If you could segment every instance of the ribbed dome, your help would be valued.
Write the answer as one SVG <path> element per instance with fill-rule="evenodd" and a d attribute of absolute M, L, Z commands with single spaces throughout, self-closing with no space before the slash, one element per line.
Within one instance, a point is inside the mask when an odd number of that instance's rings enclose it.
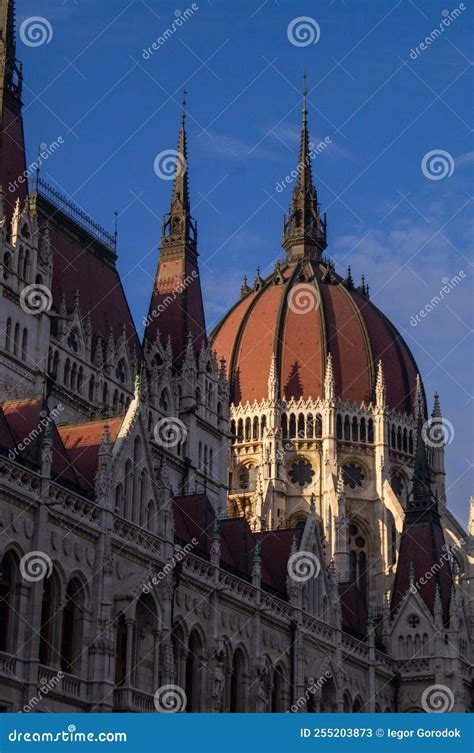
<path fill-rule="evenodd" d="M 305 259 L 277 267 L 273 275 L 264 281 L 258 276 L 253 289 L 244 288 L 242 296 L 211 334 L 213 345 L 219 356 L 225 359 L 231 384 L 231 399 L 235 404 L 268 398 L 268 377 L 273 353 L 275 354 L 281 400 L 323 397 L 324 373 L 328 353 L 332 354 L 336 392 L 336 396 L 345 401 L 359 403 L 374 400 L 376 365 L 381 358 L 386 381 L 388 407 L 407 412 L 411 412 L 418 368 L 409 349 L 395 328 L 369 300 L 365 286 L 355 288 L 350 277 L 343 280 L 326 261 Z"/>
<path fill-rule="evenodd" d="M 229 312 L 211 334 L 213 345 L 219 356 L 225 359 L 231 384 L 231 399 L 235 404 L 267 398 L 269 369 L 274 355 L 281 400 L 322 397 L 327 356 L 332 355 L 336 395 L 344 401 L 357 403 L 374 401 L 376 365 L 380 358 L 384 369 L 388 408 L 411 412 L 415 392 L 417 368 L 410 351 L 395 328 L 370 301 L 365 283 L 355 289 L 349 269 L 347 278 L 343 280 L 335 271 L 332 262 L 324 257 L 327 241 L 326 217 L 321 216 L 317 192 L 313 182 L 311 163 L 315 156 L 308 132 L 306 86 L 303 95 L 302 124 L 299 157 L 289 214 L 284 218 L 282 244 L 287 256 L 285 264 L 277 264 L 273 274 L 264 281 L 258 273 L 252 290 L 244 282 L 241 299 Z"/>

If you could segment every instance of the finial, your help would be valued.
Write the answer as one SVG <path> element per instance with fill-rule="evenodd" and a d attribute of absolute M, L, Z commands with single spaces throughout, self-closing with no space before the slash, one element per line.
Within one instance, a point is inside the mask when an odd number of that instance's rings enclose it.
<path fill-rule="evenodd" d="M 182 93 L 183 93 L 182 106 L 182 113 L 181 117 L 182 119 L 182 123 L 184 124 L 186 108 L 187 101 L 186 97 L 188 93 L 186 89 L 183 88 Z"/>
<path fill-rule="evenodd" d="M 432 414 L 432 418 L 440 418 L 442 417 L 440 404 L 438 392 L 435 392 L 434 397 L 434 402 Z"/>
<path fill-rule="evenodd" d="M 308 92 L 307 85 L 307 76 L 306 69 L 303 74 L 303 88 L 302 92 L 303 98 L 303 114 L 306 118 L 307 110 L 307 96 Z"/>

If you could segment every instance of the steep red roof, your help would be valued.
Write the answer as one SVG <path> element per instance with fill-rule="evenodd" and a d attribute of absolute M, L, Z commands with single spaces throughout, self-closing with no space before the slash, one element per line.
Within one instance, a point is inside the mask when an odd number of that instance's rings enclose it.
<path fill-rule="evenodd" d="M 219 357 L 224 357 L 231 380 L 231 400 L 236 403 L 267 398 L 267 382 L 272 356 L 275 352 L 281 399 L 322 397 L 327 353 L 332 353 L 337 396 L 346 401 L 359 403 L 373 400 L 377 360 L 381 359 L 386 377 L 388 406 L 403 411 L 411 411 L 417 371 L 415 362 L 406 344 L 391 323 L 360 291 L 347 284 L 322 262 L 309 260 L 285 265 L 282 276 L 270 276 L 259 290 L 250 292 L 233 307 L 211 334 L 211 342 Z"/>
<path fill-rule="evenodd" d="M 18 452 L 19 458 L 24 457 L 39 467 L 41 462 L 41 447 L 49 413 L 48 409 L 41 396 L 36 397 L 4 402 L 2 408 L 10 430 L 15 439 L 15 446 L 21 445 L 22 449 Z M 63 444 L 58 431 L 53 421 L 52 446 L 53 459 L 52 464 L 52 474 L 55 479 L 64 481 L 77 487 L 82 486 L 67 452 Z"/>
<path fill-rule="evenodd" d="M 191 334 L 195 353 L 199 352 L 206 337 L 204 313 L 199 273 L 196 261 L 183 253 L 180 258 L 160 259 L 158 266 L 145 329 L 145 340 L 153 345 L 159 332 L 162 343 L 166 345 L 169 336 L 171 340 L 173 349 L 173 364 L 179 368 L 184 358 L 188 335 Z"/>
<path fill-rule="evenodd" d="M 260 541 L 261 549 L 262 583 L 267 587 L 278 592 L 283 597 L 286 592 L 287 562 L 290 555 L 293 538 L 299 541 L 301 534 L 301 529 L 278 530 L 258 533 L 252 532 L 245 517 L 220 519 L 221 565 L 242 577 L 250 580 L 256 544 Z M 194 538 L 199 542 L 195 549 L 197 554 L 209 555 L 212 542 L 215 514 L 211 504 L 204 494 L 191 495 L 173 498 L 175 534 L 179 541 L 189 542 Z"/>
<path fill-rule="evenodd" d="M 98 466 L 98 453 L 103 437 L 105 425 L 109 427 L 110 442 L 114 443 L 123 421 L 123 416 L 106 420 L 70 425 L 65 425 L 58 427 L 59 434 L 70 458 L 83 483 L 93 489 Z"/>
<path fill-rule="evenodd" d="M 413 582 L 417 591 L 429 609 L 433 612 L 436 588 L 439 588 L 443 613 L 443 619 L 446 625 L 448 620 L 450 595 L 453 581 L 449 559 L 442 529 L 440 525 L 432 520 L 427 520 L 420 514 L 421 521 L 412 523 L 405 523 L 400 542 L 400 550 L 392 594 L 391 606 L 393 610 L 397 608 L 410 588 L 410 570 L 413 574 Z"/>
<path fill-rule="evenodd" d="M 112 329 L 116 341 L 120 336 L 124 325 L 129 347 L 139 352 L 139 343 L 135 327 L 122 285 L 120 277 L 110 253 L 107 249 L 101 249 L 99 244 L 84 233 L 72 233 L 72 223 L 66 222 L 63 213 L 41 200 L 38 205 L 41 219 L 49 218 L 50 237 L 53 250 L 53 279 L 52 290 L 54 308 L 58 309 L 64 294 L 68 311 L 73 310 L 75 293 L 79 292 L 79 305 L 82 316 L 90 315 L 93 335 L 101 336 L 106 342 Z"/>
<path fill-rule="evenodd" d="M 341 614 L 343 630 L 358 638 L 365 638 L 367 634 L 367 608 L 365 600 L 361 592 L 354 582 L 345 582 L 338 585 L 339 594 L 341 606 Z"/>

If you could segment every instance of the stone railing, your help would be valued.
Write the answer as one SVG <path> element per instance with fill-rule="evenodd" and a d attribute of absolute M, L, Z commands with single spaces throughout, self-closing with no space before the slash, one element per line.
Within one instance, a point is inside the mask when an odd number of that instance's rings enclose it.
<path fill-rule="evenodd" d="M 12 655 L 5 652 L 0 652 L 0 675 L 5 676 L 14 677 L 16 674 L 16 665 L 17 661 L 16 657 Z"/>
<path fill-rule="evenodd" d="M 122 711 L 127 710 L 139 712 L 151 712 L 155 711 L 154 696 L 134 688 L 126 687 L 119 687 L 114 690 L 113 694 L 114 708 Z"/>
<path fill-rule="evenodd" d="M 120 538 L 125 540 L 131 545 L 140 547 L 152 553 L 159 554 L 161 550 L 161 540 L 155 535 L 147 531 L 143 528 L 122 518 L 115 516 L 113 524 L 114 534 Z"/>
<path fill-rule="evenodd" d="M 14 461 L 8 462 L 6 458 L 0 458 L 0 483 L 4 484 L 8 487 L 29 495 L 38 496 L 40 489 L 40 479 L 37 474 L 24 468 L 18 464 L 13 464 Z"/>
<path fill-rule="evenodd" d="M 100 527 L 102 511 L 100 507 L 93 502 L 77 495 L 69 492 L 63 487 L 53 483 L 50 486 L 49 502 L 54 505 L 56 510 L 60 510 L 78 519 L 92 524 L 96 527 Z"/>

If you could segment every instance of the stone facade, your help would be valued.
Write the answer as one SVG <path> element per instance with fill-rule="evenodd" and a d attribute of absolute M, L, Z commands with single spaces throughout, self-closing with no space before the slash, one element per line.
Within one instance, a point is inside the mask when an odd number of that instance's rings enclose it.
<path fill-rule="evenodd" d="M 472 711 L 471 639 L 474 619 L 468 596 L 473 575 L 473 508 L 468 534 L 447 510 L 443 446 L 425 448 L 420 432 L 421 413 L 427 427 L 442 418 L 437 398 L 431 420 L 426 422 L 422 384 L 418 378 L 414 411 L 388 408 L 383 363 L 377 365 L 373 400 L 355 404 L 338 397 L 331 354 L 325 356 L 323 394 L 282 399 L 275 355 L 269 367 L 267 396 L 253 402 L 232 400 L 230 375 L 206 335 L 199 279 L 196 226 L 190 214 L 188 171 L 176 174 L 170 208 L 163 222 L 160 259 L 142 343 L 137 336 L 117 271 L 114 239 L 39 179 L 29 191 L 9 192 L 12 171 L 24 165 L 21 118 L 21 75 L 15 59 L 12 0 L 0 0 L 2 153 L 10 155 L 0 168 L 0 639 L 0 708 L 5 711 L 148 711 L 168 709 L 195 711 L 426 711 L 426 693 L 441 684 L 450 711 Z M 310 172 L 303 170 L 283 241 L 291 265 L 318 257 L 326 247 L 326 220 L 320 217 Z M 410 535 L 414 553 L 423 549 L 416 536 L 431 536 L 443 556 L 406 554 Z M 188 164 L 184 114 L 176 153 Z M 302 160 L 309 147 L 304 107 Z M 299 232 L 299 211 L 309 217 L 305 232 Z M 408 510 L 420 517 L 407 527 Z M 7 140 L 13 122 L 16 136 Z"/>

